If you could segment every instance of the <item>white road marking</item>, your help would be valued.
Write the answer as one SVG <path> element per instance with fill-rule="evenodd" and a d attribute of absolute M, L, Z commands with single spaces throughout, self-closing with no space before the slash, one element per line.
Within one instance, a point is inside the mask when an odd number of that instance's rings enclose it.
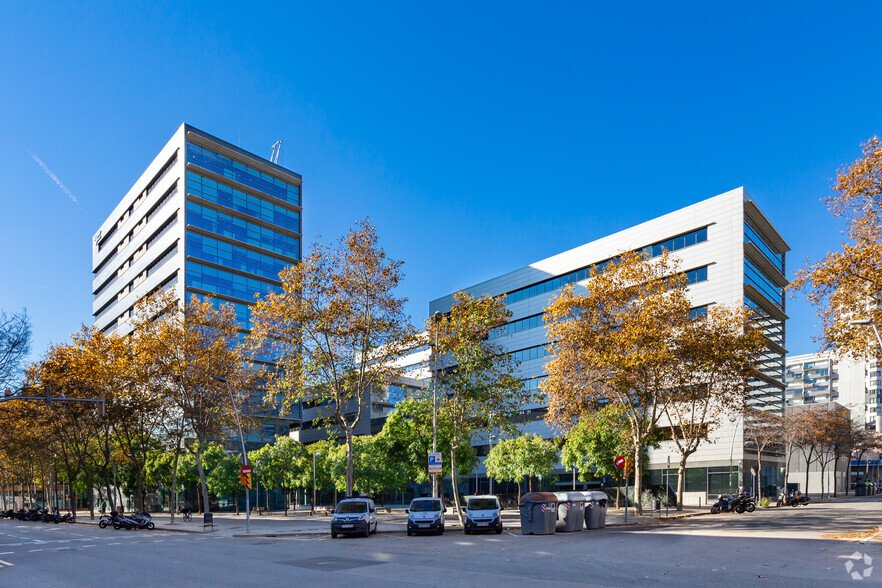
<path fill-rule="evenodd" d="M 84 548 L 95 547 L 95 545 L 83 545 L 85 546 L 81 546 Z"/>
<path fill-rule="evenodd" d="M 7 566 L 12 567 L 14 564 L 1 560 L 0 559 L 0 564 Z"/>

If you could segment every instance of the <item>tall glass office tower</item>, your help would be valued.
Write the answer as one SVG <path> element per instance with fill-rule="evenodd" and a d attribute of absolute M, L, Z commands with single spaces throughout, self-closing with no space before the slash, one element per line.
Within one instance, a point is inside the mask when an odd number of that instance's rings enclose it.
<path fill-rule="evenodd" d="M 128 333 L 135 303 L 145 295 L 156 290 L 172 288 L 180 300 L 209 295 L 219 303 L 233 304 L 244 334 L 251 328 L 250 313 L 255 294 L 265 294 L 279 287 L 278 274 L 284 267 L 298 262 L 301 255 L 302 177 L 298 174 L 183 123 L 100 227 L 93 239 L 93 314 L 95 327 L 105 332 Z"/>

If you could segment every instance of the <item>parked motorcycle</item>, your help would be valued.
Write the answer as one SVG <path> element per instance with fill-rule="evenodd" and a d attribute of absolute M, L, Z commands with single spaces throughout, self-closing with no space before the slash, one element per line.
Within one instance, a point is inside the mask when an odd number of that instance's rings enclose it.
<path fill-rule="evenodd" d="M 802 505 L 806 505 L 812 500 L 807 496 L 802 496 L 800 492 L 788 493 L 782 492 L 779 496 L 777 502 L 777 506 L 787 506 L 796 507 Z"/>
<path fill-rule="evenodd" d="M 711 506 L 711 514 L 718 514 L 722 512 L 734 512 L 734 503 L 735 497 L 730 494 L 721 494 L 715 503 Z"/>

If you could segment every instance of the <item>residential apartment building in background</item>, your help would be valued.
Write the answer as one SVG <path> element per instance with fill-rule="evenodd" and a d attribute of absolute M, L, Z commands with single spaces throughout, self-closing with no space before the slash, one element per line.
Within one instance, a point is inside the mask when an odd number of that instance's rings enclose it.
<path fill-rule="evenodd" d="M 243 335 L 251 329 L 250 310 L 257 294 L 265 295 L 281 285 L 277 276 L 284 267 L 300 262 L 301 253 L 302 176 L 183 123 L 95 233 L 92 246 L 94 325 L 104 332 L 128 333 L 135 306 L 142 297 L 157 290 L 173 289 L 179 300 L 189 301 L 192 296 L 212 296 L 217 303 L 233 304 Z M 291 419 L 299 421 L 299 413 L 266 425 L 251 441 L 272 440 L 276 434 L 287 434 Z M 261 358 L 265 365 L 272 365 L 272 358 Z"/>
<path fill-rule="evenodd" d="M 868 429 L 882 431 L 882 421 L 879 417 L 882 404 L 882 370 L 876 360 L 858 360 L 845 357 L 840 358 L 832 351 L 822 352 L 788 357 L 786 361 L 786 400 L 788 406 L 797 406 L 805 404 L 820 404 L 834 402 L 850 411 L 853 421 L 864 423 Z"/>
<path fill-rule="evenodd" d="M 543 311 L 564 285 L 572 284 L 577 292 L 585 286 L 591 269 L 626 251 L 638 250 L 653 258 L 666 249 L 678 257 L 689 282 L 688 294 L 697 314 L 713 304 L 746 305 L 754 311 L 768 340 L 768 349 L 757 362 L 748 404 L 782 413 L 784 408 L 785 326 L 785 257 L 790 247 L 742 187 L 463 289 L 472 295 L 503 296 L 513 317 L 495 341 L 520 361 L 520 376 L 529 389 L 538 390 L 548 359 L 548 339 L 542 319 Z M 744 445 L 743 420 L 734 415 L 731 421 L 726 418 L 688 462 L 685 485 L 686 505 L 751 483 L 751 467 L 755 465 L 755 452 Z M 668 462 L 675 465 L 679 460 L 675 442 L 665 440 L 659 449 L 649 449 L 649 483 L 660 485 L 664 479 L 676 489 L 677 469 L 664 473 Z M 766 494 L 772 494 L 783 481 L 784 455 L 773 453 L 764 456 L 760 482 Z M 523 431 L 550 438 L 561 434 L 544 425 L 547 406 L 540 402 L 528 406 Z M 429 313 L 449 311 L 453 302 L 453 293 L 430 302 Z M 560 487 L 572 488 L 572 475 L 560 468 L 557 472 Z M 488 491 L 489 485 L 481 465 L 474 491 Z M 486 446 L 476 448 L 479 455 L 486 454 Z"/>

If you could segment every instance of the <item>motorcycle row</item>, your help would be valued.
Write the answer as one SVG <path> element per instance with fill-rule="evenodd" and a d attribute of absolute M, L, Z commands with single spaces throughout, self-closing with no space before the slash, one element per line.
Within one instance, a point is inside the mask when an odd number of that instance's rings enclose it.
<path fill-rule="evenodd" d="M 72 513 L 61 514 L 56 506 L 50 513 L 49 508 L 35 509 L 28 509 L 30 510 L 21 509 L 17 511 L 10 509 L 0 513 L 0 518 L 13 519 L 21 521 L 28 521 L 50 523 L 75 523 L 75 515 Z"/>
<path fill-rule="evenodd" d="M 753 512 L 756 508 L 756 503 L 754 497 L 748 492 L 742 492 L 735 495 L 729 494 L 722 494 L 712 506 L 711 511 L 712 514 L 718 514 L 722 512 L 734 512 L 740 514 L 745 512 Z"/>
<path fill-rule="evenodd" d="M 100 528 L 105 528 L 110 525 L 114 530 L 124 529 L 128 530 L 135 529 L 145 529 L 152 530 L 155 526 L 149 513 L 146 510 L 142 512 L 136 512 L 128 516 L 120 514 L 116 511 L 112 511 L 108 514 L 102 515 L 98 523 Z"/>

